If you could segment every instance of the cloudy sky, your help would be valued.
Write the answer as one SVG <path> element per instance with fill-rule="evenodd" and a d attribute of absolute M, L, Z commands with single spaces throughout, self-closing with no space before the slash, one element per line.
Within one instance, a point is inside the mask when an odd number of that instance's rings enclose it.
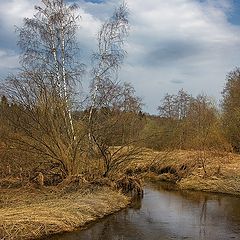
<path fill-rule="evenodd" d="M 165 93 L 175 93 L 182 88 L 195 96 L 199 93 L 205 93 L 216 99 L 220 99 L 222 90 L 224 86 L 226 74 L 240 64 L 240 0 L 128 0 L 127 3 L 130 10 L 130 19 L 131 29 L 129 38 L 126 45 L 128 56 L 121 70 L 120 76 L 122 80 L 132 83 L 136 90 L 138 95 L 142 97 L 146 105 L 144 110 L 151 113 L 156 113 L 156 109 Z M 0 75 L 1 79 L 18 68 L 18 56 L 19 52 L 16 43 L 15 25 L 20 26 L 24 17 L 30 17 L 34 14 L 33 5 L 40 4 L 40 0 L 0 0 Z M 80 7 L 79 13 L 82 17 L 78 34 L 79 41 L 83 51 L 83 62 L 89 56 L 96 46 L 96 35 L 100 25 L 106 18 L 110 16 L 115 7 L 119 5 L 120 0 L 76 0 Z"/>

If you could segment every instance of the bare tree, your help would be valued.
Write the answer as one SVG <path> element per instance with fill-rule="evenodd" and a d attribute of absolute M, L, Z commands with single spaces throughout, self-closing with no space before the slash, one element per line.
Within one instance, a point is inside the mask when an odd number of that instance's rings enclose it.
<path fill-rule="evenodd" d="M 18 28 L 19 36 L 19 40 L 18 44 L 21 50 L 22 50 L 21 61 L 25 71 L 41 71 L 41 74 L 45 76 L 45 84 L 47 84 L 54 88 L 57 94 L 66 102 L 65 117 L 65 121 L 69 123 L 69 132 L 74 138 L 74 133 L 70 105 L 70 93 L 80 76 L 83 70 L 83 65 L 77 61 L 79 52 L 75 37 L 77 26 L 77 20 L 80 17 L 73 12 L 79 7 L 75 4 L 69 6 L 65 4 L 63 0 L 42 0 L 43 7 L 35 6 L 37 12 L 32 19 L 25 18 L 23 27 Z"/>
<path fill-rule="evenodd" d="M 84 127 L 79 123 L 74 123 L 71 112 L 72 92 L 82 73 L 84 66 L 77 61 L 79 56 L 77 44 L 75 38 L 78 16 L 75 15 L 76 5 L 66 5 L 63 0 L 42 0 L 42 7 L 36 6 L 36 13 L 32 19 L 28 18 L 24 19 L 23 27 L 18 28 L 19 38 L 18 44 L 21 50 L 21 56 L 22 70 L 18 75 L 9 77 L 5 86 L 5 92 L 8 96 L 10 100 L 16 107 L 7 114 L 9 120 L 16 130 L 11 137 L 16 147 L 23 151 L 31 152 L 36 156 L 53 163 L 61 169 L 64 176 L 73 175 L 77 174 L 79 170 L 79 160 L 82 155 L 80 149 L 80 145 L 84 138 Z"/>
<path fill-rule="evenodd" d="M 159 111 L 161 117 L 177 120 L 181 120 L 185 118 L 187 114 L 192 97 L 185 91 L 182 89 L 175 95 L 176 94 L 169 95 L 171 94 L 166 94 L 162 101 L 161 105 L 158 107 L 158 111 Z"/>
<path fill-rule="evenodd" d="M 103 176 L 109 176 L 110 173 L 114 173 L 136 157 L 140 150 L 139 148 L 133 147 L 135 133 L 133 129 L 136 125 L 138 111 L 141 109 L 141 100 L 135 96 L 135 90 L 130 84 L 122 83 L 118 80 L 118 71 L 122 64 L 126 53 L 123 48 L 125 40 L 128 34 L 128 12 L 125 2 L 114 12 L 112 17 L 103 24 L 98 34 L 98 51 L 93 56 L 93 62 L 94 66 L 92 72 L 93 77 L 90 89 L 90 105 L 88 118 L 89 132 L 89 152 L 99 155 L 104 165 Z"/>
<path fill-rule="evenodd" d="M 127 7 L 123 3 L 114 13 L 112 17 L 102 25 L 98 37 L 98 51 L 93 56 L 92 80 L 90 94 L 90 106 L 88 110 L 87 124 L 82 119 L 75 120 L 72 115 L 73 90 L 83 71 L 83 65 L 78 63 L 78 49 L 75 39 L 78 18 L 75 14 L 76 5 L 66 5 L 63 0 L 42 0 L 43 7 L 36 6 L 37 14 L 31 19 L 25 19 L 23 27 L 19 28 L 19 45 L 22 51 L 21 57 L 22 71 L 17 75 L 9 77 L 4 90 L 10 101 L 15 107 L 9 109 L 8 116 L 10 122 L 16 131 L 12 132 L 10 138 L 15 147 L 19 150 L 28 152 L 60 168 L 65 177 L 78 174 L 87 162 L 82 160 L 86 157 L 86 151 L 90 145 L 96 153 L 101 155 L 104 165 L 104 177 L 111 171 L 115 171 L 124 163 L 131 159 L 139 151 L 132 147 L 136 133 L 134 129 L 141 103 L 140 99 L 135 96 L 135 92 L 132 86 L 118 81 L 118 71 L 126 54 L 123 48 L 124 41 L 128 33 Z M 121 144 L 121 148 L 116 146 Z"/>
<path fill-rule="evenodd" d="M 240 153 L 240 136 L 239 132 L 240 114 L 240 100 L 239 102 L 240 94 L 240 68 L 236 68 L 227 75 L 226 79 L 226 83 L 222 93 L 223 97 L 222 106 L 223 113 L 222 120 L 224 128 L 225 134 L 225 135 L 235 151 Z"/>
<path fill-rule="evenodd" d="M 139 132 L 139 119 L 138 112 L 140 111 L 141 103 L 139 98 L 134 95 L 133 88 L 128 84 L 117 85 L 113 84 L 114 85 L 104 85 L 99 89 L 98 98 L 95 99 L 99 104 L 101 101 L 101 107 L 95 108 L 92 116 L 91 137 L 92 151 L 101 158 L 104 166 L 103 172 L 103 176 L 108 176 L 111 172 L 111 174 L 115 173 L 124 166 L 126 167 L 129 162 L 136 158 L 141 153 L 141 149 L 133 145 L 139 140 L 138 137 L 137 132 Z"/>
<path fill-rule="evenodd" d="M 162 98 L 161 104 L 162 105 L 158 106 L 157 110 L 158 110 L 161 117 L 166 118 L 175 118 L 175 97 L 174 95 L 166 94 L 163 99 Z"/>
<path fill-rule="evenodd" d="M 91 104 L 89 114 L 89 140 L 91 144 L 93 110 L 96 108 L 102 107 L 106 101 L 107 94 L 103 94 L 100 92 L 104 89 L 111 92 L 108 96 L 113 95 L 113 91 L 117 91 L 116 87 L 113 87 L 114 84 L 117 85 L 117 77 L 118 71 L 124 59 L 126 53 L 123 49 L 124 41 L 128 33 L 128 18 L 127 20 L 128 13 L 127 8 L 124 2 L 114 13 L 112 17 L 103 24 L 98 34 L 98 52 L 93 54 L 93 62 L 94 66 L 92 71 L 93 79 L 91 85 L 91 89 L 90 93 L 91 97 Z M 100 100 L 98 95 L 104 96 L 104 98 Z M 106 85 L 111 87 L 107 89 Z M 105 86 L 105 88 L 101 87 Z"/>
<path fill-rule="evenodd" d="M 62 170 L 63 176 L 74 175 L 79 172 L 79 161 L 83 153 L 80 151 L 80 145 L 84 139 L 84 127 L 81 122 L 73 123 L 75 127 L 75 138 L 69 130 L 69 122 L 66 121 L 66 101 L 57 94 L 55 90 L 48 87 L 49 86 L 41 83 L 43 81 L 41 73 L 24 72 L 20 75 L 9 79 L 6 91 L 15 107 L 8 108 L 8 111 L 5 115 L 7 116 L 8 120 L 15 130 L 9 138 L 13 142 L 13 146 L 22 151 L 30 152 L 35 156 L 51 163 Z"/>
<path fill-rule="evenodd" d="M 101 160 L 102 170 L 102 174 L 105 178 L 110 175 L 114 176 L 116 172 L 124 166 L 126 167 L 128 163 L 134 159 L 140 152 L 140 148 L 132 147 L 137 140 L 137 134 L 139 131 L 139 118 L 138 114 L 141 108 L 141 99 L 135 96 L 135 90 L 130 84 L 117 82 L 105 81 L 101 81 L 101 86 L 99 83 L 97 93 L 95 97 L 95 107 L 92 111 L 91 122 L 90 136 L 90 147 L 89 152 L 91 153 L 90 157 L 96 157 Z"/>

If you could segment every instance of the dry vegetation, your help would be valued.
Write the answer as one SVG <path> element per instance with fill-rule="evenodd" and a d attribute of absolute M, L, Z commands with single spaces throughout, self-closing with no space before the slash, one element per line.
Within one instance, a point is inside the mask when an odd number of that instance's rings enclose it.
<path fill-rule="evenodd" d="M 129 175 L 141 174 L 146 179 L 158 181 L 169 181 L 177 184 L 182 189 L 227 193 L 231 194 L 240 195 L 240 155 L 226 152 L 212 151 L 195 151 L 179 150 L 167 152 L 161 152 L 149 150 L 145 150 L 146 154 L 143 159 L 133 163 L 125 172 Z"/>
<path fill-rule="evenodd" d="M 70 231 L 83 226 L 90 222 L 101 218 L 106 215 L 124 208 L 130 202 L 129 198 L 118 192 L 105 187 L 100 187 L 90 192 L 88 187 L 87 192 L 81 191 L 81 193 L 77 192 L 65 193 L 61 191 L 42 189 L 43 190 L 29 189 L 14 189 L 0 190 L 0 206 L 0 239 L 30 239 L 37 238 L 51 234 L 66 231 Z"/>
<path fill-rule="evenodd" d="M 240 194 L 240 156 L 228 152 L 233 151 L 240 152 L 239 122 L 240 118 L 240 73 L 239 69 L 229 75 L 223 96 L 223 115 L 208 96 L 202 95 L 193 97 L 183 90 L 173 95 L 166 94 L 158 108 L 160 116 L 151 116 L 141 111 L 142 100 L 135 95 L 135 90 L 131 85 L 119 82 L 118 73 L 126 55 L 124 44 L 129 29 L 127 8 L 123 3 L 102 26 L 98 34 L 98 46 L 96 51 L 91 57 L 90 89 L 87 98 L 78 93 L 77 89 L 84 72 L 84 66 L 78 56 L 79 51 L 75 36 L 79 18 L 76 13 L 77 6 L 65 4 L 62 0 L 42 1 L 42 7 L 35 7 L 37 12 L 32 19 L 25 19 L 22 27 L 18 29 L 22 69 L 18 74 L 9 77 L 1 88 L 0 119 L 0 239 L 31 239 L 54 233 L 71 230 L 126 206 L 129 202 L 129 197 L 122 195 L 142 196 L 141 178 L 177 183 L 179 188 L 236 194 Z"/>
<path fill-rule="evenodd" d="M 84 226 L 88 222 L 95 220 L 124 207 L 130 202 L 130 198 L 115 190 L 120 189 L 126 194 L 140 195 L 142 194 L 140 177 L 147 180 L 162 181 L 169 181 L 177 184 L 180 189 L 196 190 L 226 193 L 240 195 L 240 156 L 237 154 L 222 152 L 210 151 L 191 151 L 181 150 L 160 152 L 147 149 L 143 149 L 144 154 L 139 158 L 128 165 L 127 169 L 123 169 L 128 176 L 123 176 L 117 180 L 113 181 L 106 179 L 101 179 L 87 180 L 82 176 L 69 178 L 65 180 L 57 186 L 47 187 L 41 187 L 30 181 L 22 185 L 19 177 L 10 176 L 1 179 L 0 202 L 1 227 L 0 236 L 4 239 L 26 239 L 35 238 L 64 231 L 71 231 L 76 228 Z"/>

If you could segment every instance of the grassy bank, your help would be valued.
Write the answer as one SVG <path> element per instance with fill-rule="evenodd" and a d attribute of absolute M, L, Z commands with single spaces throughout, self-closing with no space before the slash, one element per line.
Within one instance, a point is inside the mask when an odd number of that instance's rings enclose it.
<path fill-rule="evenodd" d="M 157 181 L 162 181 L 175 182 L 180 189 L 225 193 L 229 194 L 240 195 L 240 155 L 231 153 L 214 151 L 186 151 L 182 150 L 163 152 L 159 152 L 146 149 L 145 156 L 139 161 L 133 163 L 127 170 L 128 174 L 140 174 L 146 179 Z"/>
<path fill-rule="evenodd" d="M 129 198 L 109 187 L 104 186 L 96 182 L 93 184 L 87 183 L 85 188 L 77 190 L 71 184 L 62 189 L 58 187 L 44 187 L 40 189 L 30 186 L 21 187 L 13 181 L 5 180 L 0 185 L 6 188 L 0 190 L 0 239 L 28 239 L 39 238 L 50 234 L 73 230 L 83 226 L 106 215 L 117 211 L 127 206 L 131 202 Z M 228 153 L 209 151 L 177 151 L 159 152 L 146 149 L 142 158 L 132 162 L 125 171 L 126 174 L 134 176 L 137 175 L 149 180 L 175 182 L 180 189 L 225 193 L 240 195 L 240 155 Z M 138 194 L 140 190 L 140 183 L 133 177 L 128 179 L 124 177 L 114 184 L 126 192 L 130 189 L 134 189 Z M 15 188 L 5 189 L 10 186 L 19 188 Z"/>
<path fill-rule="evenodd" d="M 229 194 L 240 195 L 240 155 L 236 154 L 228 153 L 215 153 L 209 152 L 203 159 L 199 158 L 199 153 L 196 153 L 196 162 L 190 170 L 177 184 L 181 189 L 196 190 L 204 191 L 209 192 L 225 193 Z M 204 161 L 204 167 L 202 161 Z"/>
<path fill-rule="evenodd" d="M 52 189 L 18 189 L 12 189 L 0 190 L 0 239 L 28 239 L 39 238 L 50 234 L 68 231 L 71 231 L 77 228 L 82 227 L 88 223 L 97 219 L 126 207 L 129 203 L 130 199 L 122 194 L 106 187 L 102 187 L 91 191 L 84 192 L 79 193 L 79 192 L 66 193 Z"/>

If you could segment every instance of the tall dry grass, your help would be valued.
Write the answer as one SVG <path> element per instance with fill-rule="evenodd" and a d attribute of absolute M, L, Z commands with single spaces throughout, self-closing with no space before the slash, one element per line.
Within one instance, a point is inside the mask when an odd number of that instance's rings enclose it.
<path fill-rule="evenodd" d="M 240 195 L 240 155 L 227 152 L 215 151 L 178 150 L 172 151 L 159 152 L 146 149 L 144 157 L 140 160 L 135 161 L 130 165 L 126 171 L 126 173 L 132 176 L 140 175 L 146 179 L 157 181 L 167 181 L 176 183 L 179 188 L 183 189 L 227 193 L 238 195 Z"/>
<path fill-rule="evenodd" d="M 76 228 L 82 227 L 86 224 L 125 207 L 129 203 L 130 199 L 119 192 L 114 191 L 105 187 L 101 187 L 91 193 L 89 192 L 85 195 L 75 191 L 70 193 L 65 194 L 61 192 L 51 192 L 44 190 L 24 190 L 1 190 L 0 227 L 0 239 L 8 240 L 27 239 L 32 239 L 42 237 L 50 234 L 73 230 Z"/>

